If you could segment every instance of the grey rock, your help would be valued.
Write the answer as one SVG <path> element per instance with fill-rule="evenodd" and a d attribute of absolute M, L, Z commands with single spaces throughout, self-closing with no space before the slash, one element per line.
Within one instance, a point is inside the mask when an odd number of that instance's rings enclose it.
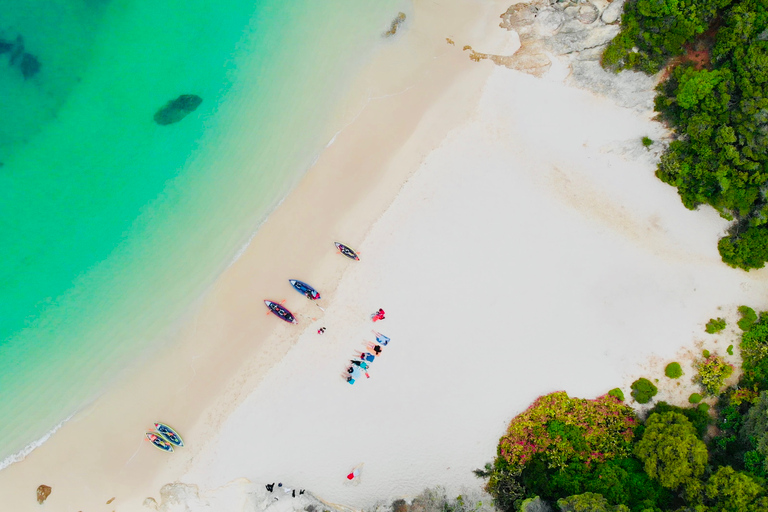
<path fill-rule="evenodd" d="M 597 20 L 599 16 L 599 11 L 597 7 L 591 3 L 587 2 L 585 3 L 579 4 L 578 9 L 577 18 L 581 23 L 586 24 L 591 24 Z"/>
<path fill-rule="evenodd" d="M 606 24 L 614 24 L 619 22 L 622 12 L 624 0 L 614 0 L 603 12 L 601 16 L 601 21 Z"/>
<path fill-rule="evenodd" d="M 155 122 L 160 125 L 167 125 L 179 122 L 190 113 L 197 109 L 202 102 L 202 98 L 196 95 L 185 94 L 167 103 L 155 113 L 154 118 Z"/>

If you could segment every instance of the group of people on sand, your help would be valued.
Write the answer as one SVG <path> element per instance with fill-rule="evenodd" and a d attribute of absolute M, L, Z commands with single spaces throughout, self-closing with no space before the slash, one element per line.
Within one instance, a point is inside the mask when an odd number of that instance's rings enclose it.
<path fill-rule="evenodd" d="M 389 343 L 390 338 L 380 333 L 373 331 L 376 338 L 376 342 L 366 342 L 366 351 L 362 351 L 354 358 L 350 360 L 350 364 L 342 375 L 346 382 L 352 386 L 362 373 L 366 378 L 370 378 L 368 371 L 370 365 L 383 351 L 383 347 Z"/>
<path fill-rule="evenodd" d="M 270 484 L 266 484 L 267 491 L 271 493 L 282 490 L 285 495 L 291 495 L 294 499 L 297 495 L 296 489 L 292 489 L 288 487 L 284 487 L 282 483 L 278 483 L 275 489 L 275 482 Z M 303 495 L 305 492 L 304 488 L 298 491 L 298 495 Z M 279 496 L 274 496 L 274 500 L 279 500 Z"/>

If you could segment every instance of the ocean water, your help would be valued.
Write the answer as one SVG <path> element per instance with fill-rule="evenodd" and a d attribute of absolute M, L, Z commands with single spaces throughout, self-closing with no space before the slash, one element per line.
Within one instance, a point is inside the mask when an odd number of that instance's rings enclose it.
<path fill-rule="evenodd" d="M 96 396 L 119 369 L 147 353 L 160 331 L 169 325 L 232 259 L 242 245 L 312 163 L 342 121 L 338 109 L 351 78 L 380 44 L 391 44 L 381 36 L 397 13 L 407 7 L 405 0 L 224 0 L 0 0 L 0 41 L 8 43 L 0 61 L 0 343 L 0 460 L 19 452 Z M 152 120 L 155 111 L 182 93 L 202 96 L 201 106 L 178 124 L 159 126 Z M 38 72 L 25 78 L 20 65 L 21 46 L 41 64 Z"/>

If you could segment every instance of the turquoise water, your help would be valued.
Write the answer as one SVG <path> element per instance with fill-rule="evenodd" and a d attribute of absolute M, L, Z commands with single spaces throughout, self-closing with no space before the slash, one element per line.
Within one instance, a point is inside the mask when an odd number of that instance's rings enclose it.
<path fill-rule="evenodd" d="M 143 354 L 155 338 L 225 266 L 258 225 L 303 174 L 334 132 L 335 110 L 352 75 L 383 40 L 381 35 L 402 6 L 403 0 L 231 0 L 223 2 L 204 0 L 0 0 L 0 40 L 15 41 L 22 35 L 25 51 L 39 59 L 41 71 L 26 80 L 6 52 L 0 56 L 0 90 L 10 92 L 0 100 L 0 293 L 0 417 L 14 420 L 0 422 L 0 459 L 21 449 L 96 395 L 116 371 Z M 156 110 L 182 93 L 202 96 L 202 106 L 178 124 L 160 127 L 152 121 Z"/>

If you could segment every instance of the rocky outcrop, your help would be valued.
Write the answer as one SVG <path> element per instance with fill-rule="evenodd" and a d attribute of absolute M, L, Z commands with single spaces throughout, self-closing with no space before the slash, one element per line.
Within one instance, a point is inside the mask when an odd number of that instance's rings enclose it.
<path fill-rule="evenodd" d="M 196 95 L 185 94 L 167 103 L 155 113 L 154 118 L 155 122 L 160 125 L 167 125 L 179 122 L 189 114 L 198 108 L 202 102 L 202 98 Z"/>
<path fill-rule="evenodd" d="M 606 71 L 600 65 L 600 60 L 605 47 L 620 31 L 619 22 L 624 0 L 615 0 L 609 4 L 606 0 L 533 0 L 529 2 L 514 4 L 502 16 L 501 27 L 519 35 L 520 47 L 513 55 L 495 55 L 476 52 L 470 46 L 465 46 L 473 60 L 489 59 L 498 64 L 536 76 L 542 76 L 556 69 L 571 84 L 609 97 L 620 105 L 645 111 L 652 110 L 656 78 L 638 72 L 624 71 L 618 74 Z"/>
<path fill-rule="evenodd" d="M 36 493 L 37 497 L 37 502 L 42 505 L 51 493 L 52 489 L 50 486 L 44 485 L 40 485 L 37 489 Z"/>

